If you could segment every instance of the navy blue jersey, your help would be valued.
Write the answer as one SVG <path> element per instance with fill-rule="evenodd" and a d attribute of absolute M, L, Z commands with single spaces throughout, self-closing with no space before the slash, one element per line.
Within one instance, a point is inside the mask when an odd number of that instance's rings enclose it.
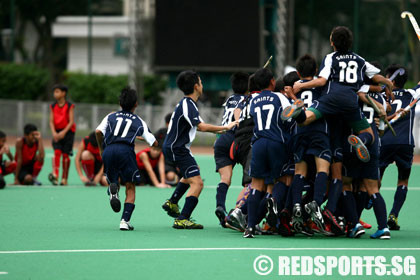
<path fill-rule="evenodd" d="M 224 113 L 222 119 L 222 126 L 227 126 L 230 122 L 234 121 L 234 111 L 241 102 L 241 101 L 245 99 L 245 96 L 241 94 L 233 94 L 228 98 L 222 106 L 224 106 Z"/>
<path fill-rule="evenodd" d="M 175 109 L 173 113 L 169 124 L 167 134 L 163 146 L 164 149 L 170 149 L 174 157 L 171 160 L 175 161 L 177 156 L 181 157 L 190 154 L 190 147 L 195 137 L 198 124 L 203 121 L 200 116 L 196 103 L 189 97 L 184 97 L 178 104 Z"/>
<path fill-rule="evenodd" d="M 375 74 L 379 73 L 379 69 L 373 66 L 358 55 L 352 52 L 338 53 L 340 52 L 334 52 L 327 55 L 321 64 L 319 76 L 325 78 L 328 82 L 326 92 L 328 94 L 332 93 L 337 94 L 355 94 L 363 84 L 365 74 L 368 78 L 372 78 Z"/>
<path fill-rule="evenodd" d="M 130 145 L 134 147 L 134 142 L 137 136 L 141 136 L 152 146 L 155 140 L 155 138 L 148 128 L 147 124 L 137 115 L 127 111 L 120 111 L 108 114 L 102 121 L 97 128 L 97 130 L 100 130 L 104 136 L 104 142 L 105 146 L 117 143 Z"/>
<path fill-rule="evenodd" d="M 401 118 L 392 125 L 398 137 L 393 136 L 391 132 L 387 129 L 381 140 L 381 145 L 388 145 L 403 144 L 414 145 L 414 141 L 412 132 L 415 114 L 415 105 L 405 117 Z M 394 89 L 393 92 L 395 96 L 395 100 L 391 102 L 392 111 L 388 114 L 393 114 L 400 109 L 404 108 L 412 102 L 417 94 L 415 90 L 411 89 Z"/>
<path fill-rule="evenodd" d="M 308 132 L 312 132 L 317 131 L 325 133 L 328 133 L 328 126 L 324 117 L 315 121 L 307 126 L 301 126 L 295 125 L 294 128 L 293 134 L 300 134 Z M 306 108 L 311 107 L 314 102 L 319 102 L 317 101 L 321 96 L 324 88 L 313 88 L 311 89 L 306 89 L 301 91 L 296 94 L 296 97 L 303 100 Z M 310 81 L 308 80 L 302 80 L 299 82 L 304 83 Z"/>
<path fill-rule="evenodd" d="M 251 101 L 250 112 L 254 122 L 254 136 L 253 141 L 259 138 L 266 138 L 283 143 L 287 143 L 290 138 L 290 133 L 289 133 L 292 122 L 284 122 L 279 118 L 283 109 L 291 105 L 289 101 L 284 95 L 268 91 L 262 91 L 259 95 L 254 97 Z"/>

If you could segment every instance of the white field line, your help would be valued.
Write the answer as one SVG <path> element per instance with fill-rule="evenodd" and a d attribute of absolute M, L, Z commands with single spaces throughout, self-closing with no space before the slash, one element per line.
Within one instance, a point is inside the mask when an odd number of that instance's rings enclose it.
<path fill-rule="evenodd" d="M 4 275 L 8 274 L 8 272 L 0 272 L 0 275 Z"/>
<path fill-rule="evenodd" d="M 244 248 L 238 247 L 240 248 L 149 248 L 127 249 L 87 249 L 65 250 L 33 250 L 11 251 L 0 251 L 0 254 L 28 254 L 51 253 L 84 253 L 107 252 L 152 252 L 185 251 L 420 251 L 420 248 L 354 248 L 355 247 L 347 248 L 303 248 Z"/>

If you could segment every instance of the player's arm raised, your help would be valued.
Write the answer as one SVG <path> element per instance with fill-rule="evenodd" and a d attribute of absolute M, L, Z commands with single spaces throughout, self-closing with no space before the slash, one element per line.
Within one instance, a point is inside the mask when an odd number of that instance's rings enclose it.
<path fill-rule="evenodd" d="M 376 83 L 379 83 L 385 85 L 385 92 L 387 96 L 390 100 L 395 100 L 395 97 L 392 91 L 393 87 L 393 82 L 379 74 L 375 74 L 372 78 L 372 81 Z"/>
<path fill-rule="evenodd" d="M 308 82 L 302 83 L 298 81 L 294 83 L 293 88 L 293 92 L 296 93 L 297 93 L 304 89 L 308 89 L 313 88 L 320 87 L 324 86 L 327 82 L 327 79 L 323 77 L 318 77 L 318 78 Z"/>

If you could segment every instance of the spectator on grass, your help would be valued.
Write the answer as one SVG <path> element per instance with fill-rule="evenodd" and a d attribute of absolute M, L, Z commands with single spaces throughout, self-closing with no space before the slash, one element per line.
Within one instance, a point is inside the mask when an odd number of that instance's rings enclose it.
<path fill-rule="evenodd" d="M 13 173 L 15 172 L 16 166 L 16 161 L 14 161 L 12 153 L 11 153 L 8 145 L 6 142 L 6 134 L 2 131 L 0 131 L 0 189 L 2 189 L 5 187 L 6 183 L 3 177 L 8 174 Z M 3 160 L 3 155 L 5 155 L 9 158 L 9 162 L 8 160 Z"/>

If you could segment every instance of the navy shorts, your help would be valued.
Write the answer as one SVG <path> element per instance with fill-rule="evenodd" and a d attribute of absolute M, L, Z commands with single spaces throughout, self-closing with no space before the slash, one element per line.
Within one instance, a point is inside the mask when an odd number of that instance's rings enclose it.
<path fill-rule="evenodd" d="M 52 145 L 54 150 L 60 150 L 63 152 L 61 153 L 69 154 L 71 157 L 73 146 L 75 133 L 70 131 L 68 131 L 64 137 L 64 138 L 58 141 L 59 142 L 54 142 L 54 140 L 52 140 Z M 60 130 L 56 131 L 59 132 L 60 132 Z"/>
<path fill-rule="evenodd" d="M 250 174 L 252 178 L 279 178 L 281 173 L 288 161 L 286 145 L 282 143 L 265 138 L 260 138 L 255 141 L 252 146 L 252 156 L 251 163 Z"/>
<path fill-rule="evenodd" d="M 19 174 L 18 173 L 17 177 L 20 183 L 22 183 L 24 182 L 24 178 L 28 175 L 31 175 L 32 177 L 34 164 L 35 162 L 33 161 L 25 165 L 22 165 Z"/>
<path fill-rule="evenodd" d="M 175 165 L 180 170 L 180 174 L 184 179 L 189 178 L 200 175 L 200 171 L 197 163 L 194 158 L 191 154 L 186 154 L 182 156 L 179 155 L 175 155 L 175 159 L 176 160 L 172 161 Z M 170 162 L 174 157 L 174 156 L 170 148 L 166 150 L 164 147 L 163 151 L 165 158 L 167 158 Z"/>
<path fill-rule="evenodd" d="M 104 166 L 104 172 L 106 176 L 109 183 L 114 183 L 118 184 L 121 178 L 121 184 L 130 183 L 138 184 L 140 181 L 140 174 L 137 165 L 136 159 L 136 155 L 133 147 L 125 144 L 112 144 L 106 146 L 102 155 Z"/>
<path fill-rule="evenodd" d="M 399 175 L 398 174 L 398 179 L 403 180 L 408 179 L 412 165 L 414 152 L 414 145 L 398 144 L 394 145 L 385 145 L 381 147 L 380 152 L 380 167 L 382 175 L 389 164 L 395 162 L 397 166 Z"/>
<path fill-rule="evenodd" d="M 216 171 L 217 173 L 220 168 L 231 165 L 235 165 L 235 163 L 231 157 L 230 153 L 231 151 L 232 144 L 234 140 L 234 134 L 231 132 L 227 132 L 227 133 L 220 135 L 214 144 L 214 156 L 216 167 Z"/>
<path fill-rule="evenodd" d="M 327 134 L 318 131 L 314 131 L 310 133 L 298 134 L 293 137 L 293 144 L 294 162 L 298 163 L 304 160 L 307 155 L 316 157 L 321 158 L 331 163 L 331 152 L 329 142 L 329 138 Z"/>

